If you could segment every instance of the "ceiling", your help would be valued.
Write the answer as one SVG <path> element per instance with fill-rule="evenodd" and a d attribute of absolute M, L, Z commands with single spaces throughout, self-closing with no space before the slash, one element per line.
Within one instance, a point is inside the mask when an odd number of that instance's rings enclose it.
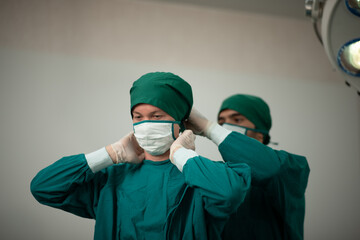
<path fill-rule="evenodd" d="M 154 0 L 165 2 L 191 4 L 201 6 L 211 7 L 215 8 L 230 9 L 236 11 L 241 11 L 257 13 L 264 14 L 276 15 L 278 16 L 295 18 L 307 20 L 305 16 L 305 10 L 304 6 L 305 4 L 305 0 L 243 0 Z"/>

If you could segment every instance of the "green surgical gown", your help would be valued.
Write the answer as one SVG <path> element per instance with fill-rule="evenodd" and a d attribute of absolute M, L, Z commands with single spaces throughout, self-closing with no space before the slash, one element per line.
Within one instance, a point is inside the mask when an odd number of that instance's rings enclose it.
<path fill-rule="evenodd" d="M 235 212 L 243 200 L 250 186 L 250 170 L 247 164 L 215 162 L 200 156 L 189 159 L 181 172 L 168 160 L 160 162 L 145 160 L 141 165 L 123 164 L 113 165 L 94 174 L 89 167 L 84 154 L 80 154 L 63 158 L 39 172 L 31 182 L 31 190 L 35 198 L 42 204 L 61 209 L 82 217 L 96 219 L 94 239 L 148 239 L 152 240 L 169 239 L 219 239 L 225 225 L 231 214 Z"/>
<path fill-rule="evenodd" d="M 219 146 L 219 150 L 225 162 L 232 163 L 245 163 L 250 166 L 252 179 L 250 189 L 243 202 L 236 213 L 232 214 L 223 234 L 223 239 L 231 239 L 272 240 L 289 239 L 293 240 L 303 239 L 303 227 L 305 211 L 305 190 L 307 185 L 309 173 L 309 167 L 306 158 L 302 156 L 296 155 L 283 151 L 274 150 L 251 138 L 236 132 L 232 132 Z"/>

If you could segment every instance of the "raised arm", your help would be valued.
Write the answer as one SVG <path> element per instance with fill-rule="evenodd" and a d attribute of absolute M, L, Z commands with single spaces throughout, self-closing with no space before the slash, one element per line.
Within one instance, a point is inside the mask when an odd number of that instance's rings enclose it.
<path fill-rule="evenodd" d="M 91 218 L 95 218 L 93 207 L 97 200 L 96 197 L 98 192 L 101 187 L 101 184 L 94 181 L 95 174 L 94 173 L 89 166 L 84 154 L 81 154 L 62 158 L 46 168 L 40 171 L 34 178 L 31 183 L 31 191 L 34 197 L 42 204 L 61 209 L 82 217 Z"/>
<path fill-rule="evenodd" d="M 95 218 L 93 207 L 97 203 L 98 194 L 107 177 L 106 172 L 101 170 L 113 165 L 115 163 L 124 163 L 122 162 L 138 163 L 142 161 L 144 157 L 143 151 L 138 145 L 135 140 L 133 133 L 130 133 L 115 143 L 87 155 L 82 154 L 62 158 L 53 164 L 40 171 L 31 182 L 31 191 L 34 196 L 40 203 L 67 211 L 80 216 L 90 218 Z"/>
<path fill-rule="evenodd" d="M 187 185 L 198 190 L 203 197 L 205 208 L 209 214 L 217 218 L 226 218 L 238 208 L 244 199 L 247 191 L 250 185 L 250 169 L 246 164 L 226 163 L 218 161 L 213 161 L 199 155 L 189 147 L 195 138 L 192 132 L 188 130 L 175 141 L 171 147 L 171 152 L 170 159 L 184 175 Z"/>

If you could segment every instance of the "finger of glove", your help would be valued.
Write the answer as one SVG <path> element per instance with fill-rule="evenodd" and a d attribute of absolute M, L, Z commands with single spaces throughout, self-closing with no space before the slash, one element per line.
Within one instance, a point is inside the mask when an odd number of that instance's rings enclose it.
<path fill-rule="evenodd" d="M 202 114 L 195 109 L 193 108 L 191 112 L 187 122 L 192 125 L 192 128 L 194 128 L 196 134 L 202 134 L 204 131 L 207 125 L 208 121 Z"/>
<path fill-rule="evenodd" d="M 136 163 L 141 162 L 144 158 L 144 150 L 139 146 L 133 133 L 134 132 L 131 132 L 116 143 L 115 143 L 113 147 L 118 157 L 118 162 L 123 162 Z"/>
<path fill-rule="evenodd" d="M 144 149 L 140 147 L 140 146 L 137 141 L 135 136 L 134 135 L 133 131 L 131 134 L 130 132 L 130 137 L 129 139 L 132 147 L 135 153 L 139 156 L 144 153 Z"/>
<path fill-rule="evenodd" d="M 203 135 L 203 131 L 199 127 L 195 125 L 191 122 L 189 121 L 185 121 L 184 124 L 186 129 L 193 131 L 193 133 L 199 135 Z"/>
<path fill-rule="evenodd" d="M 117 163 L 122 162 L 124 162 L 125 156 L 125 150 L 123 144 L 122 145 L 121 141 L 119 141 L 113 144 L 111 144 L 112 147 L 116 155 L 116 161 Z"/>
<path fill-rule="evenodd" d="M 127 143 L 126 146 L 126 161 L 132 163 L 139 163 L 143 161 L 145 157 L 145 154 L 143 149 L 141 148 L 136 139 L 133 132 L 132 132 L 128 134 L 125 139 Z"/>
<path fill-rule="evenodd" d="M 196 137 L 195 136 L 191 130 L 185 130 L 178 138 L 174 143 L 176 142 L 186 148 L 189 149 L 195 150 L 195 142 L 194 142 Z"/>
<path fill-rule="evenodd" d="M 204 122 L 202 121 L 207 121 L 207 118 L 199 112 L 196 108 L 192 108 L 191 113 L 190 111 L 189 119 L 193 120 L 191 121 L 196 121 L 196 122 L 200 121 Z"/>

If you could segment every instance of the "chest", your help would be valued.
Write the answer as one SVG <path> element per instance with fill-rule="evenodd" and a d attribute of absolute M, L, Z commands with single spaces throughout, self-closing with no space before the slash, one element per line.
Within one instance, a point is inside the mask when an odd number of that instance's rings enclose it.
<path fill-rule="evenodd" d="M 101 191 L 97 208 L 97 225 L 99 219 L 112 219 L 113 231 L 116 230 L 117 234 L 125 238 L 143 239 L 144 235 L 148 239 L 156 239 L 164 233 L 164 229 L 169 213 L 178 206 L 186 186 L 182 174 L 175 169 L 171 168 L 146 168 L 139 171 L 129 172 L 123 175 L 111 176 L 111 178 Z"/>

